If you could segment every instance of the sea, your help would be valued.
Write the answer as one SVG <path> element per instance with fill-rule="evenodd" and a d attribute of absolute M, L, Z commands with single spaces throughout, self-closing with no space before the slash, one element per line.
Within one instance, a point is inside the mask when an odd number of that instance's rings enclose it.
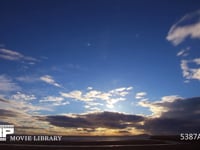
<path fill-rule="evenodd" d="M 75 142 L 77 141 L 82 142 L 86 142 L 95 141 L 93 142 L 97 141 L 95 142 L 108 141 L 123 141 L 138 140 L 148 140 L 149 138 L 149 136 L 63 136 L 62 139 L 62 141 Z"/>

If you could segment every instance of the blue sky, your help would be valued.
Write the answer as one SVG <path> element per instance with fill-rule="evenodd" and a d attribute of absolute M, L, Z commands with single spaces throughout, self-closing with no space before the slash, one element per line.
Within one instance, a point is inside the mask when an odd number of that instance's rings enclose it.
<path fill-rule="evenodd" d="M 144 0 L 138 0 L 134 1 L 128 0 L 70 0 L 46 1 L 32 0 L 28 1 L 22 0 L 1 0 L 0 7 L 0 96 L 3 104 L 1 110 L 12 111 L 20 109 L 22 114 L 27 113 L 31 116 L 38 115 L 44 116 L 54 115 L 87 114 L 108 112 L 147 116 L 159 116 L 163 113 L 160 108 L 164 108 L 163 103 L 168 102 L 172 103 L 178 99 L 188 99 L 199 96 L 200 80 L 199 24 L 200 12 L 199 2 L 195 0 L 172 1 L 168 0 L 161 1 L 155 0 L 150 1 Z M 12 118 L 8 118 L 2 121 L 17 124 Z M 16 108 L 14 107 L 15 103 L 20 105 Z M 45 118 L 45 123 L 49 122 L 48 118 Z M 109 133 L 115 134 L 112 129 Z M 11 105 L 5 104 L 7 100 Z M 95 133 L 101 132 L 97 129 Z"/>

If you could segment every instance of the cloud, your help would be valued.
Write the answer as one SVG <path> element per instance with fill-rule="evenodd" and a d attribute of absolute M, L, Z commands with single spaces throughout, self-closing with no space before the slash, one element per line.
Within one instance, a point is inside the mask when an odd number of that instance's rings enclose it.
<path fill-rule="evenodd" d="M 152 116 L 155 117 L 159 117 L 161 116 L 163 112 L 167 112 L 169 109 L 167 104 L 171 104 L 172 103 L 178 99 L 182 99 L 182 97 L 176 95 L 173 95 L 169 96 L 165 96 L 160 99 L 162 100 L 151 102 L 147 100 L 142 100 L 137 103 L 140 105 L 140 106 L 149 108 L 152 113 Z"/>
<path fill-rule="evenodd" d="M 2 48 L 0 48 L 0 58 L 12 61 L 28 61 L 32 63 L 37 62 L 39 61 L 35 58 L 28 56 L 26 56 L 16 51 L 6 49 Z"/>
<path fill-rule="evenodd" d="M 20 77 L 16 77 L 16 81 L 17 80 L 21 82 L 32 83 L 40 80 L 36 77 L 30 76 L 18 76 Z"/>
<path fill-rule="evenodd" d="M 32 100 L 36 100 L 36 97 L 34 95 L 30 94 L 30 95 L 18 92 L 15 94 L 11 95 L 8 99 L 2 98 L 0 98 L 0 109 L 3 109 L 17 112 L 22 113 L 28 114 L 30 115 L 39 113 L 39 111 L 44 110 L 49 111 L 53 111 L 50 108 L 41 106 L 37 104 L 34 103 L 33 105 Z"/>
<path fill-rule="evenodd" d="M 94 88 L 92 87 L 87 87 L 87 90 L 92 90 Z"/>
<path fill-rule="evenodd" d="M 199 80 L 200 80 L 200 69 L 199 67 L 191 68 L 189 65 L 189 64 L 198 65 L 196 66 L 200 65 L 200 58 L 195 58 L 197 59 L 187 60 L 182 60 L 181 62 L 181 66 L 183 77 L 184 77 L 188 80 L 194 79 Z"/>
<path fill-rule="evenodd" d="M 48 75 L 43 75 L 45 76 L 41 76 L 40 79 L 41 80 L 48 84 L 58 87 L 63 87 L 61 85 L 56 82 L 55 81 L 52 76 Z"/>
<path fill-rule="evenodd" d="M 5 100 L 0 98 L 0 116 L 1 120 L 0 123 L 5 124 L 10 124 L 15 125 L 15 133 L 18 134 L 35 134 L 44 133 L 48 134 L 49 129 L 50 127 L 47 122 L 41 121 L 36 118 L 32 113 L 29 112 L 34 110 L 35 112 L 36 108 L 38 110 L 42 110 L 43 108 L 37 106 L 33 106 L 33 105 L 27 103 L 17 102 L 10 100 Z M 29 111 L 26 110 L 29 109 Z"/>
<path fill-rule="evenodd" d="M 152 108 L 154 104 L 154 107 L 163 107 L 166 111 L 162 111 L 161 115 L 158 117 L 150 118 L 146 118 L 146 119 L 143 126 L 140 127 L 145 130 L 147 132 L 153 134 L 165 134 L 169 135 L 172 134 L 189 133 L 198 133 L 200 129 L 200 118 L 199 120 L 200 114 L 200 97 L 192 98 L 185 98 L 187 99 L 179 98 L 175 99 L 175 97 L 168 101 L 163 101 L 163 100 L 156 102 L 150 103 L 149 107 Z"/>
<path fill-rule="evenodd" d="M 167 36 L 166 39 L 171 42 L 175 45 L 177 45 L 181 43 L 188 37 L 192 38 L 193 39 L 200 39 L 200 20 L 199 22 L 200 14 L 200 10 L 197 11 L 186 15 L 182 18 L 176 23 L 173 25 L 169 31 Z M 192 24 L 187 25 L 185 24 L 189 22 Z"/>
<path fill-rule="evenodd" d="M 7 92 L 20 90 L 20 88 L 17 84 L 12 81 L 12 79 L 5 75 L 0 75 L 0 91 Z"/>
<path fill-rule="evenodd" d="M 45 97 L 41 100 L 39 101 L 42 102 L 54 102 L 63 101 L 65 99 L 62 97 L 48 96 L 46 97 Z"/>
<path fill-rule="evenodd" d="M 0 99 L 0 112 L 1 122 L 5 124 L 11 124 L 15 125 L 15 134 L 41 134 L 58 135 L 60 134 L 71 135 L 122 135 L 126 132 L 132 134 L 137 134 L 142 133 L 142 130 L 134 129 L 144 120 L 143 116 L 127 114 L 114 112 L 103 112 L 93 113 L 77 114 L 55 115 L 41 115 L 28 112 L 27 109 L 31 109 L 28 103 L 24 103 L 8 100 Z M 121 132 L 118 131 L 125 131 Z M 51 98 L 46 98 L 49 99 Z M 62 99 L 57 99 L 60 100 Z"/>
<path fill-rule="evenodd" d="M 79 115 L 75 114 L 72 116 L 49 116 L 39 117 L 40 120 L 46 121 L 53 125 L 60 127 L 75 128 L 89 128 L 93 129 L 98 128 L 103 128 L 120 129 L 124 129 L 128 127 L 132 127 L 137 124 L 144 120 L 144 119 L 142 116 L 132 115 L 114 112 L 99 112 L 97 113 L 91 113 L 83 114 Z"/>
<path fill-rule="evenodd" d="M 146 100 L 145 102 L 141 99 L 141 106 L 149 108 L 152 112 L 154 116 L 146 116 L 113 112 L 96 112 L 81 114 L 50 115 L 35 115 L 27 112 L 27 107 L 32 108 L 27 104 L 8 100 L 0 99 L 0 112 L 1 122 L 6 123 L 13 124 L 17 127 L 16 133 L 25 133 L 29 134 L 33 133 L 36 134 L 40 133 L 53 134 L 61 134 L 61 131 L 67 135 L 122 135 L 126 134 L 131 135 L 142 133 L 167 135 L 185 133 L 198 133 L 200 129 L 200 97 L 192 98 L 182 98 L 173 94 L 172 96 L 164 96 L 160 100 L 152 102 Z M 155 115 L 159 113 L 159 115 Z"/>
<path fill-rule="evenodd" d="M 93 89 L 85 93 L 84 93 L 81 91 L 77 90 L 66 93 L 62 92 L 60 92 L 61 96 L 66 97 L 64 98 L 69 98 L 77 100 L 86 102 L 98 100 L 101 100 L 107 103 L 107 107 L 112 108 L 114 104 L 120 101 L 122 101 L 126 100 L 125 97 L 125 96 L 129 94 L 130 90 L 132 90 L 132 87 L 121 87 L 123 88 L 119 88 L 111 90 L 107 92 L 105 92 L 97 90 L 93 90 Z"/>
<path fill-rule="evenodd" d="M 148 94 L 145 92 L 139 92 L 138 94 L 137 92 L 135 98 L 138 99 L 142 99 Z"/>
<path fill-rule="evenodd" d="M 58 106 L 71 104 L 67 101 L 66 100 L 65 102 L 63 97 L 49 96 L 46 96 L 48 97 L 44 97 L 42 100 L 38 101 L 42 103 L 50 102 L 53 106 Z"/>
<path fill-rule="evenodd" d="M 188 51 L 190 50 L 190 47 L 187 47 L 187 48 L 180 50 L 177 54 L 177 56 L 180 56 L 184 57 L 189 55 Z"/>
<path fill-rule="evenodd" d="M 0 114 L 1 118 L 10 117 L 17 117 L 19 113 L 14 112 L 10 110 L 8 110 L 0 109 Z"/>
<path fill-rule="evenodd" d="M 30 95 L 19 92 L 18 92 L 10 97 L 12 98 L 10 99 L 18 101 L 20 100 L 21 101 L 26 101 L 35 100 L 36 99 L 35 95 L 31 94 Z"/>

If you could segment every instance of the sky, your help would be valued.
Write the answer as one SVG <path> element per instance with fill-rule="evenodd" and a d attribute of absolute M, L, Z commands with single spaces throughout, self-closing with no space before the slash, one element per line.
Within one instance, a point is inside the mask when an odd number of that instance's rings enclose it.
<path fill-rule="evenodd" d="M 196 0 L 133 0 L 51 0 L 47 1 L 35 0 L 0 0 L 0 119 L 0 124 L 13 124 L 16 128 L 15 132 L 19 134 L 36 134 L 40 133 L 49 134 L 80 135 L 126 135 L 149 134 L 178 134 L 182 132 L 200 131 L 200 94 L 200 43 L 200 2 Z"/>

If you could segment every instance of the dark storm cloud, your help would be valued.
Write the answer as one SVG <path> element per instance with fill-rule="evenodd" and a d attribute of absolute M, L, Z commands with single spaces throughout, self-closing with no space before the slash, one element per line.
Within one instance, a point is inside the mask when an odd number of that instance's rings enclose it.
<path fill-rule="evenodd" d="M 189 132 L 190 133 L 194 132 L 196 133 L 200 131 L 200 97 L 196 97 L 198 98 L 178 99 L 173 102 L 169 103 L 170 102 L 165 102 L 159 105 L 165 106 L 168 110 L 167 112 L 163 112 L 159 118 L 154 118 L 150 119 L 147 118 L 143 126 L 139 127 L 149 132 L 152 134 L 177 134 Z"/>
<path fill-rule="evenodd" d="M 144 120 L 144 117 L 135 115 L 129 115 L 120 113 L 112 112 L 100 112 L 98 113 L 92 113 L 81 115 L 76 115 L 75 117 L 63 116 L 53 116 L 39 117 L 40 120 L 47 121 L 51 124 L 57 126 L 62 127 L 66 127 L 87 128 L 96 128 L 100 127 L 104 128 L 121 129 L 132 126 L 136 125 L 139 121 L 140 122 Z"/>
<path fill-rule="evenodd" d="M 85 128 L 90 127 L 93 125 L 85 119 L 83 118 L 78 117 L 74 118 L 75 117 L 61 116 L 47 116 L 45 117 L 39 117 L 39 120 L 46 121 L 53 125 L 61 127 L 77 127 L 75 128 L 81 127 Z"/>

